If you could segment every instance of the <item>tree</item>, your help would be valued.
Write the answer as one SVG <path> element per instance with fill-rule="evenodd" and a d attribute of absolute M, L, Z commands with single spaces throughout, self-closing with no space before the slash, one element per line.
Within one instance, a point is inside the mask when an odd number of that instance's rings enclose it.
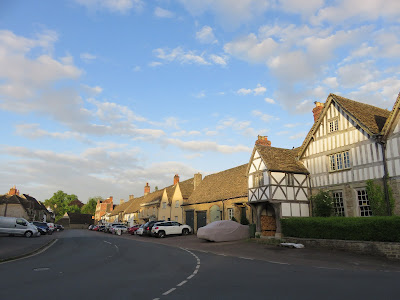
<path fill-rule="evenodd" d="M 366 184 L 366 189 L 372 213 L 375 216 L 387 216 L 387 204 L 385 199 L 385 195 L 380 185 L 374 184 L 374 180 L 367 180 Z M 389 198 L 390 206 L 392 214 L 393 214 L 394 206 L 394 201 L 395 203 L 393 196 L 392 191 L 389 185 L 388 186 Z"/>
<path fill-rule="evenodd" d="M 44 205 L 51 208 L 55 214 L 56 218 L 56 220 L 60 219 L 67 212 L 79 212 L 80 214 L 80 209 L 79 207 L 75 205 L 69 206 L 70 202 L 79 198 L 77 196 L 73 194 L 69 195 L 60 190 L 53 194 L 53 196 L 49 199 L 44 200 Z"/>
<path fill-rule="evenodd" d="M 81 211 L 82 213 L 94 215 L 95 213 L 96 208 L 98 200 L 103 200 L 103 198 L 99 196 L 95 197 L 89 198 L 88 202 L 82 207 Z"/>

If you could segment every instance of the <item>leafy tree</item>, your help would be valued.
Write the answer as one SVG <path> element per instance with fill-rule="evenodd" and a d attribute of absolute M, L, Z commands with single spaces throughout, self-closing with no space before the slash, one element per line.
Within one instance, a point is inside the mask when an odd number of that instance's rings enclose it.
<path fill-rule="evenodd" d="M 47 207 L 49 207 L 52 209 L 56 216 L 56 220 L 60 219 L 67 212 L 80 212 L 80 208 L 79 207 L 75 205 L 69 206 L 70 202 L 79 198 L 77 196 L 73 194 L 69 195 L 60 190 L 53 194 L 53 195 L 50 199 L 46 199 L 43 204 Z"/>
<path fill-rule="evenodd" d="M 88 202 L 82 207 L 81 212 L 85 214 L 89 214 L 94 215 L 95 213 L 96 207 L 98 200 L 104 200 L 102 197 L 98 196 L 96 197 L 89 198 Z"/>
<path fill-rule="evenodd" d="M 313 216 L 318 217 L 328 217 L 332 215 L 333 211 L 333 204 L 334 206 L 333 200 L 329 192 L 327 191 L 320 190 L 317 194 L 310 197 L 310 200 L 313 206 L 312 208 L 313 210 Z"/>

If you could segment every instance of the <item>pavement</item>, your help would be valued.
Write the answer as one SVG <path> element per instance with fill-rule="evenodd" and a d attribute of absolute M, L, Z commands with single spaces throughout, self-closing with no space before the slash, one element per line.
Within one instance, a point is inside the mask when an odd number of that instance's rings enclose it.
<path fill-rule="evenodd" d="M 239 241 L 215 243 L 199 239 L 195 235 L 183 236 L 169 236 L 165 238 L 143 237 L 135 235 L 124 234 L 121 236 L 113 235 L 100 232 L 92 232 L 99 235 L 106 237 L 120 238 L 149 243 L 155 243 L 173 247 L 182 248 L 190 250 L 226 256 L 238 257 L 246 259 L 265 261 L 278 264 L 289 265 L 294 265 L 313 266 L 318 268 L 337 269 L 393 271 L 400 271 L 400 261 L 393 261 L 386 258 L 335 250 L 316 248 L 312 248 L 294 249 L 268 244 L 262 239 L 252 239 Z M 78 229 L 70 229 L 63 232 L 57 232 L 52 235 L 48 235 L 34 238 L 16 237 L 0 236 L 0 262 L 19 258 L 39 251 L 51 243 L 54 239 L 63 238 L 66 232 L 71 230 L 78 231 Z"/>
<path fill-rule="evenodd" d="M 44 248 L 56 239 L 58 233 L 54 233 L 53 235 L 42 235 L 39 237 L 35 237 L 27 238 L 23 236 L 12 236 L 0 234 L 0 262 L 12 260 L 27 256 L 37 252 Z"/>

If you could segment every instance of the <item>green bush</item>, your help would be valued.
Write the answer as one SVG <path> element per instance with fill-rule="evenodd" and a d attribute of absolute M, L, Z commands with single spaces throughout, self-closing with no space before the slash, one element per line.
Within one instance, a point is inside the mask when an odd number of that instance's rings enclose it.
<path fill-rule="evenodd" d="M 391 216 L 389 217 L 330 217 L 290 218 L 281 220 L 283 235 L 289 237 L 324 239 L 352 240 L 365 241 L 396 242 L 400 242 L 400 217 L 396 216 Z"/>
<path fill-rule="evenodd" d="M 309 200 L 311 201 L 313 208 L 312 206 L 313 212 L 313 216 L 318 217 L 329 217 L 332 215 L 333 211 L 333 200 L 330 193 L 328 191 L 324 191 L 320 190 L 316 195 L 311 196 Z"/>
<path fill-rule="evenodd" d="M 240 224 L 244 225 L 248 225 L 250 224 L 249 221 L 245 215 L 242 215 L 241 217 Z"/>
<path fill-rule="evenodd" d="M 367 183 L 366 189 L 372 212 L 373 216 L 386 216 L 388 215 L 387 210 L 387 205 L 384 192 L 383 193 L 383 189 L 380 185 L 374 184 L 373 180 L 367 180 L 366 185 Z M 394 200 L 391 188 L 388 184 L 389 201 L 392 215 L 393 215 L 394 207 Z"/>

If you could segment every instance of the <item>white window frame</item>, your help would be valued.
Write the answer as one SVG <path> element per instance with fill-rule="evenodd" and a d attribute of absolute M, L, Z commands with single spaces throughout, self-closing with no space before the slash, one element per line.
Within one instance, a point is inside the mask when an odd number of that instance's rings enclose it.
<path fill-rule="evenodd" d="M 350 153 L 350 152 L 351 151 L 347 150 L 345 151 L 329 155 L 328 157 L 329 171 L 332 172 L 340 171 L 344 170 L 349 169 L 351 168 Z"/>
<path fill-rule="evenodd" d="M 253 187 L 260 187 L 264 185 L 264 173 L 262 172 L 258 172 L 253 174 Z"/>
<path fill-rule="evenodd" d="M 329 127 L 328 125 L 329 134 L 330 133 L 335 132 L 339 130 L 339 123 L 337 118 L 329 121 L 328 122 Z"/>
<path fill-rule="evenodd" d="M 332 197 L 334 201 L 334 212 L 335 216 L 345 216 L 345 210 L 343 196 L 343 191 L 339 190 L 337 191 L 332 191 Z"/>
<path fill-rule="evenodd" d="M 175 216 L 175 221 L 178 222 L 178 216 Z"/>
<path fill-rule="evenodd" d="M 165 209 L 166 209 L 166 202 L 162 202 L 162 208 Z"/>
<path fill-rule="evenodd" d="M 229 221 L 230 219 L 231 221 L 234 216 L 234 209 L 233 208 L 229 208 L 227 209 Z"/>
<path fill-rule="evenodd" d="M 179 208 L 180 205 L 179 200 L 176 200 L 175 203 L 175 208 Z"/>
<path fill-rule="evenodd" d="M 359 211 L 359 215 L 362 217 L 366 217 L 374 215 L 372 213 L 372 211 L 370 205 L 370 204 L 367 193 L 366 188 L 359 188 L 361 189 L 356 189 L 357 197 L 357 202 Z"/>

